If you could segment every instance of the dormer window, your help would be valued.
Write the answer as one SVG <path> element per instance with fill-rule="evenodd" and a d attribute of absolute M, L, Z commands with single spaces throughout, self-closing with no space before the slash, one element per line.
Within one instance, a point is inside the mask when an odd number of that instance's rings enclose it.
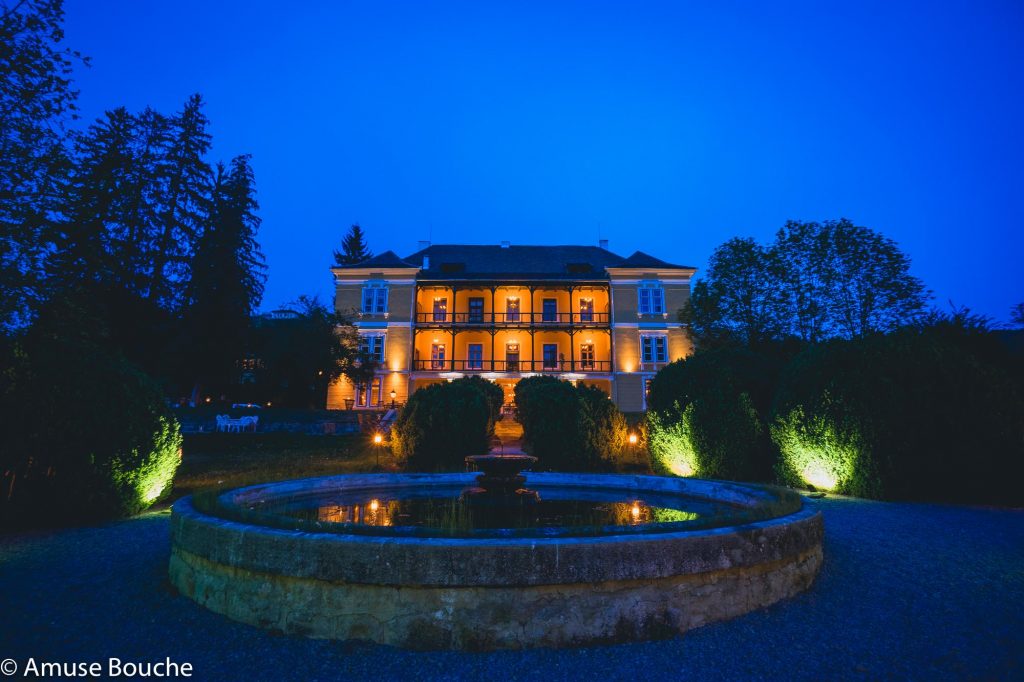
<path fill-rule="evenodd" d="M 638 313 L 641 315 L 664 314 L 665 310 L 664 299 L 664 292 L 660 283 L 654 282 L 641 284 L 638 290 Z"/>
<path fill-rule="evenodd" d="M 362 293 L 362 307 L 361 312 L 364 314 L 384 314 L 387 312 L 388 296 L 388 291 L 386 283 L 367 283 L 364 287 Z"/>

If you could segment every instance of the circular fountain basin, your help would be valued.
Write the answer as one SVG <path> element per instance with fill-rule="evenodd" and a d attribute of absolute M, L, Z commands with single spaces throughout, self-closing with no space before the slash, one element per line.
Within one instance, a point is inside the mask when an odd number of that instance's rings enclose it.
<path fill-rule="evenodd" d="M 578 645 L 665 637 L 760 608 L 799 593 L 812 583 L 822 562 L 823 519 L 796 494 L 782 489 L 697 479 L 615 475 L 546 474 L 526 472 L 527 484 L 540 501 L 495 512 L 462 499 L 458 491 L 475 484 L 475 474 L 381 474 L 334 476 L 248 487 L 180 499 L 172 509 L 170 579 L 179 591 L 203 605 L 236 620 L 289 633 L 336 639 L 358 639 L 411 648 L 491 649 Z"/>

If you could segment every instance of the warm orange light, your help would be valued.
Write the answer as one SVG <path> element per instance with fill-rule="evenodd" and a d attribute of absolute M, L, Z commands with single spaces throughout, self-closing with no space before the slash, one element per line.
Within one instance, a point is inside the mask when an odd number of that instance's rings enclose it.
<path fill-rule="evenodd" d="M 266 404 L 267 407 L 271 407 L 272 404 L 269 400 Z"/>
<path fill-rule="evenodd" d="M 383 438 L 382 434 L 378 433 L 376 433 L 373 437 L 373 441 L 375 444 L 379 444 L 383 442 Z"/>
<path fill-rule="evenodd" d="M 641 510 L 638 502 L 634 502 L 634 503 L 631 509 L 631 513 L 635 521 L 640 517 Z"/>
<path fill-rule="evenodd" d="M 212 397 L 206 397 L 205 400 L 206 403 L 210 403 L 212 399 L 210 398 Z"/>
<path fill-rule="evenodd" d="M 374 512 L 378 511 L 379 507 L 379 501 L 376 499 L 372 499 L 370 502 L 369 507 L 372 512 Z"/>
<path fill-rule="evenodd" d="M 638 442 L 638 438 L 637 434 L 633 433 L 630 433 L 628 437 L 629 443 L 631 444 L 635 444 Z"/>

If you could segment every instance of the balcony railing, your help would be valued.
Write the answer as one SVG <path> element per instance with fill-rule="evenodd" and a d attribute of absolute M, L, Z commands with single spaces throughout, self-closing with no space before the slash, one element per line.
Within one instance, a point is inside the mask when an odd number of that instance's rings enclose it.
<path fill-rule="evenodd" d="M 450 372 L 485 372 L 508 373 L 539 372 L 584 372 L 607 373 L 611 371 L 611 361 L 605 360 L 596 361 L 577 360 L 459 360 L 414 360 L 414 370 L 421 371 Z"/>
<path fill-rule="evenodd" d="M 531 326 L 607 326 L 610 321 L 610 314 L 605 312 L 523 312 L 515 313 L 455 312 L 434 312 L 416 313 L 416 324 L 430 326 Z"/>

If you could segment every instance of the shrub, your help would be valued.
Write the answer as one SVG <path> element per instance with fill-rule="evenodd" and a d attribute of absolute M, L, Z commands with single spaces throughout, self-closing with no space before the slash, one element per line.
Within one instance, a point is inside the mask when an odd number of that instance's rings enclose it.
<path fill-rule="evenodd" d="M 648 446 L 654 468 L 658 473 L 738 480 L 767 480 L 771 478 L 775 449 L 769 437 L 767 415 L 774 378 L 782 361 L 777 355 L 757 354 L 749 350 L 736 348 L 721 348 L 702 352 L 666 366 L 652 381 L 648 418 Z"/>
<path fill-rule="evenodd" d="M 519 418 L 524 430 L 524 445 L 530 453 L 539 458 L 538 468 L 567 471 L 591 471 L 607 468 L 626 448 L 627 431 L 625 418 L 604 392 L 597 388 L 582 385 L 575 387 L 568 382 L 545 376 L 527 377 L 516 384 L 515 392 Z"/>
<path fill-rule="evenodd" d="M 493 432 L 492 401 L 476 382 L 460 380 L 435 384 L 417 390 L 410 398 L 392 428 L 391 437 L 392 450 L 398 462 L 409 470 L 422 471 L 461 471 L 465 469 L 464 457 L 485 453 L 488 449 L 490 436 Z"/>
<path fill-rule="evenodd" d="M 125 516 L 138 513 L 168 495 L 181 457 L 181 434 L 157 384 L 121 358 L 86 345 L 36 339 L 8 343 L 5 354 L 10 361 L 0 389 L 0 409 L 5 413 L 5 425 L 0 427 L 5 503 L 8 520 L 22 523 L 65 521 L 70 510 L 76 520 Z"/>
<path fill-rule="evenodd" d="M 990 334 L 942 324 L 900 330 L 889 335 L 830 342 L 804 351 L 784 374 L 775 403 L 771 432 L 782 453 L 778 473 L 785 482 L 865 497 L 957 501 L 1018 502 L 1024 500 L 1017 482 L 1024 457 L 1024 402 L 1015 383 L 1009 356 L 998 348 Z"/>
<path fill-rule="evenodd" d="M 504 390 L 497 384 L 477 376 L 468 376 L 457 380 L 452 383 L 459 383 L 461 382 L 474 387 L 482 393 L 485 397 L 489 406 L 491 422 L 491 435 L 493 435 L 493 423 L 501 418 L 501 409 L 504 403 Z"/>

